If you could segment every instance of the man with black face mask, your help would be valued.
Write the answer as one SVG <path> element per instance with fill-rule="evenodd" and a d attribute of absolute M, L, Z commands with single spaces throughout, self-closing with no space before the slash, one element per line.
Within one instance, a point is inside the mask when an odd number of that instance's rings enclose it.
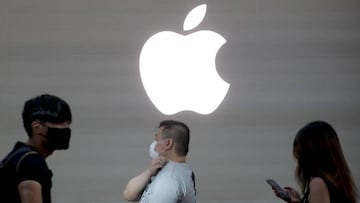
<path fill-rule="evenodd" d="M 6 177 L 1 180 L 0 186 L 1 202 L 5 201 L 13 203 L 51 203 L 52 172 L 48 167 L 45 159 L 49 156 L 56 150 L 64 150 L 69 148 L 69 144 L 71 133 L 70 126 L 72 119 L 71 111 L 69 105 L 63 100 L 56 96 L 45 94 L 33 98 L 25 102 L 22 114 L 24 128 L 28 135 L 28 139 L 25 143 L 21 142 L 17 142 L 12 150 L 0 163 L 1 170 L 6 172 Z"/>

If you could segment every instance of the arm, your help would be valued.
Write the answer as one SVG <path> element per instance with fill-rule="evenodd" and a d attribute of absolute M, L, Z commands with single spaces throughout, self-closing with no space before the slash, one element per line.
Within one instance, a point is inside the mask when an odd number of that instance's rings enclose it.
<path fill-rule="evenodd" d="M 41 186 L 38 182 L 30 180 L 25 180 L 27 181 L 22 181 L 18 186 L 18 190 L 21 201 L 21 203 L 42 203 L 42 196 L 41 191 L 42 187 Z"/>
<path fill-rule="evenodd" d="M 329 194 L 328 189 L 323 179 L 318 177 L 314 177 L 310 182 L 309 187 L 310 191 L 309 196 L 309 203 L 330 203 L 330 198 Z"/>
<path fill-rule="evenodd" d="M 141 173 L 130 180 L 127 185 L 124 191 L 123 196 L 125 200 L 130 201 L 138 201 L 140 198 L 142 193 L 149 182 L 151 177 L 157 173 L 159 169 L 163 167 L 166 163 L 167 162 L 165 158 L 160 156 L 152 161 L 151 167 L 147 169 Z"/>
<path fill-rule="evenodd" d="M 142 193 L 149 181 L 151 176 L 151 172 L 150 169 L 147 169 L 141 173 L 137 176 L 136 176 L 129 181 L 124 191 L 123 196 L 125 200 L 130 201 L 137 201 L 139 200 Z"/>

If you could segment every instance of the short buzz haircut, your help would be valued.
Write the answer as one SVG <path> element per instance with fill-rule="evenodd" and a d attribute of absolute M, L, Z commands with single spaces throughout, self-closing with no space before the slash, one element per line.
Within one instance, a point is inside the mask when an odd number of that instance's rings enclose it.
<path fill-rule="evenodd" d="M 26 101 L 24 104 L 23 112 L 22 113 L 23 125 L 28 136 L 31 137 L 32 135 L 32 128 L 31 126 L 32 122 L 38 120 L 38 121 L 54 123 L 62 123 L 67 121 L 70 122 L 72 121 L 72 116 L 70 108 L 68 104 L 62 99 L 56 96 L 47 94 L 42 94 L 44 95 L 37 96 Z"/>
<path fill-rule="evenodd" d="M 177 154 L 181 156 L 186 156 L 189 150 L 190 132 L 189 127 L 184 123 L 179 121 L 171 120 L 165 120 L 161 122 L 160 121 L 159 128 L 163 128 L 162 131 L 162 138 L 169 138 L 173 139 L 176 153 Z"/>

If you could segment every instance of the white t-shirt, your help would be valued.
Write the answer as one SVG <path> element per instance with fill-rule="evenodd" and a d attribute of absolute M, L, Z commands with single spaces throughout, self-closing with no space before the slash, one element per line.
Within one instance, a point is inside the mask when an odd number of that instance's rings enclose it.
<path fill-rule="evenodd" d="M 140 203 L 196 203 L 196 196 L 195 192 L 194 183 L 192 179 L 192 170 L 190 165 L 186 163 L 180 163 L 169 161 L 157 174 L 151 178 L 151 182 L 147 185 L 140 199 Z"/>

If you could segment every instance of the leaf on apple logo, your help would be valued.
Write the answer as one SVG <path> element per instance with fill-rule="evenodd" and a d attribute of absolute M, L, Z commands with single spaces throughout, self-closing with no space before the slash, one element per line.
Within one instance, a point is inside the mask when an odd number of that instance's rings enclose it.
<path fill-rule="evenodd" d="M 184 31 L 187 31 L 192 29 L 201 23 L 201 22 L 205 16 L 206 12 L 206 4 L 202 4 L 192 9 L 187 15 L 185 19 L 183 27 Z"/>

